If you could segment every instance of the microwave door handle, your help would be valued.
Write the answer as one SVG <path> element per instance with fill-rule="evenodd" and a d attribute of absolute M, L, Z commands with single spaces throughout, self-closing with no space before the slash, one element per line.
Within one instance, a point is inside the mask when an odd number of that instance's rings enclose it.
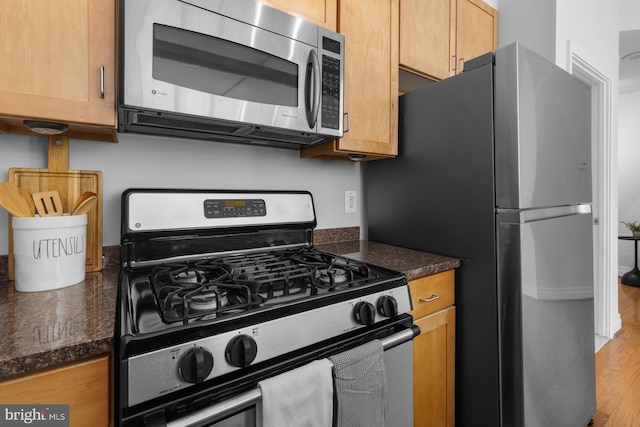
<path fill-rule="evenodd" d="M 315 50 L 311 50 L 307 62 L 305 86 L 305 109 L 307 121 L 310 128 L 315 128 L 317 119 L 320 101 L 320 91 L 321 87 L 320 82 L 320 69 L 317 54 Z"/>

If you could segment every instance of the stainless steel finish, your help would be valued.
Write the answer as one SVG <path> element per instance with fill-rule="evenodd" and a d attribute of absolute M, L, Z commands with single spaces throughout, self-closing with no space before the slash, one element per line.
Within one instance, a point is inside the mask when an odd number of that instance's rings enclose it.
<path fill-rule="evenodd" d="M 155 126 L 168 132 L 172 130 L 166 123 L 147 125 L 138 122 L 147 116 L 137 111 L 172 113 L 171 119 L 179 123 L 173 130 L 180 129 L 193 135 L 207 133 L 206 127 L 202 126 L 202 120 L 212 120 L 216 130 L 210 138 L 231 142 L 246 142 L 275 141 L 305 145 L 341 137 L 343 124 L 339 119 L 338 129 L 323 127 L 319 118 L 313 126 L 309 126 L 304 107 L 309 101 L 305 99 L 305 64 L 314 51 L 315 55 L 340 59 L 340 99 L 343 100 L 344 60 L 344 39 L 341 35 L 253 0 L 139 0 L 124 2 L 123 45 L 123 81 L 119 103 L 121 108 L 130 107 L 130 112 L 123 115 L 119 120 L 131 121 L 137 132 L 144 132 L 144 126 Z M 293 105 L 279 105 L 248 101 L 239 96 L 221 96 L 161 80 L 154 75 L 153 44 L 154 24 L 159 24 L 221 39 L 277 57 L 298 66 L 297 97 Z M 341 55 L 322 48 L 324 36 L 341 42 Z M 246 79 L 229 74 L 229 91 L 234 90 Z M 311 96 L 315 105 L 321 102 L 321 84 L 317 84 Z M 313 78 L 319 81 L 322 76 L 317 65 Z M 268 136 L 262 136 L 259 127 L 268 127 Z M 207 75 L 204 70 L 198 79 L 207 80 Z M 339 118 L 343 113 L 343 102 L 339 107 Z M 262 90 L 259 84 L 254 90 Z M 303 139 L 301 132 L 307 132 Z"/>
<path fill-rule="evenodd" d="M 440 295 L 436 294 L 431 294 L 433 295 L 429 298 L 419 298 L 419 301 L 422 302 L 431 302 L 436 300 L 440 298 Z"/>
<path fill-rule="evenodd" d="M 320 79 L 321 73 L 317 54 L 315 50 L 311 50 L 309 54 L 309 58 L 307 62 L 307 74 L 305 86 L 305 92 L 313 93 L 313 96 L 306 96 L 305 98 L 306 102 L 307 120 L 309 127 L 314 128 L 316 124 L 321 98 L 321 84 Z"/>
<path fill-rule="evenodd" d="M 465 60 L 464 72 L 399 97 L 401 151 L 396 159 L 366 165 L 369 240 L 460 258 L 461 266 L 456 272 L 456 426 L 469 427 L 479 424 L 504 427 L 585 426 L 595 410 L 594 381 L 592 248 L 590 138 L 590 100 L 588 88 L 569 74 L 517 43 L 477 58 Z"/>
<path fill-rule="evenodd" d="M 214 360 L 214 367 L 207 379 L 211 379 L 239 369 L 226 363 L 224 351 L 228 342 L 236 335 L 248 335 L 256 341 L 258 352 L 253 364 L 258 363 L 300 348 L 326 340 L 347 332 L 366 327 L 355 322 L 352 314 L 355 304 L 362 301 L 369 302 L 375 306 L 380 297 L 387 295 L 396 298 L 399 313 L 405 313 L 412 310 L 407 286 L 396 288 L 292 315 L 194 341 L 135 356 L 129 358 L 128 405 L 132 406 L 167 393 L 183 389 L 194 385 L 184 381 L 176 375 L 178 359 L 193 347 L 201 347 L 212 353 Z M 376 313 L 376 322 L 387 319 Z M 296 328 L 285 327 L 296 324 Z"/>
<path fill-rule="evenodd" d="M 162 230 L 172 230 L 198 228 L 226 228 L 243 225 L 260 226 L 278 224 L 292 224 L 310 222 L 315 221 L 315 216 L 312 198 L 309 193 L 292 194 L 288 193 L 248 193 L 184 192 L 176 191 L 175 193 L 165 192 L 136 192 L 129 195 L 129 203 L 128 221 L 130 232 L 144 232 Z M 204 213 L 204 201 L 212 199 L 264 199 L 266 210 L 266 216 L 246 217 L 207 218 Z"/>
<path fill-rule="evenodd" d="M 105 83 L 104 75 L 105 69 L 104 65 L 101 65 L 100 68 L 100 94 L 101 98 L 104 98 L 105 94 L 105 90 L 104 81 Z"/>
<path fill-rule="evenodd" d="M 592 240 L 592 221 L 590 212 L 520 223 L 499 223 L 498 232 L 499 247 L 498 284 L 504 321 L 503 362 L 515 369 L 503 369 L 503 380 L 511 391 L 504 394 L 505 406 L 514 417 L 505 417 L 505 425 L 517 425 L 523 415 L 526 427 L 562 427 L 572 425 L 587 425 L 596 407 L 595 396 L 594 302 Z M 521 330 L 521 340 L 506 339 L 513 334 L 512 328 Z M 525 396 L 520 399 L 513 396 Z"/>
<path fill-rule="evenodd" d="M 591 204 L 582 204 L 580 205 L 559 206 L 553 207 L 527 210 L 505 209 L 497 209 L 498 221 L 504 223 L 517 223 L 522 224 L 553 218 L 591 213 Z"/>
<path fill-rule="evenodd" d="M 587 203 L 591 201 L 591 182 L 590 109 L 591 101 L 590 88 L 571 75 L 563 72 L 540 56 L 516 43 L 497 50 L 495 58 L 495 147 L 496 195 L 498 207 L 520 209 Z"/>
<path fill-rule="evenodd" d="M 385 420 L 385 425 L 392 426 L 408 426 L 413 425 L 412 379 L 412 340 L 414 336 L 413 331 L 409 329 L 380 340 L 385 351 L 385 366 L 389 380 L 388 385 L 388 398 L 393 400 L 387 409 L 387 416 Z M 215 422 L 231 414 L 241 411 L 259 403 L 262 397 L 260 389 L 255 388 L 177 420 L 167 423 L 167 427 L 193 427 L 205 425 Z"/>
<path fill-rule="evenodd" d="M 317 42 L 317 26 L 309 22 L 268 6 L 263 3 L 252 0 L 179 0 L 180 2 L 193 5 L 204 10 L 212 12 L 250 25 L 273 33 L 282 35 L 288 38 L 296 40 L 314 46 Z M 152 0 L 149 4 L 156 4 L 156 0 Z"/>

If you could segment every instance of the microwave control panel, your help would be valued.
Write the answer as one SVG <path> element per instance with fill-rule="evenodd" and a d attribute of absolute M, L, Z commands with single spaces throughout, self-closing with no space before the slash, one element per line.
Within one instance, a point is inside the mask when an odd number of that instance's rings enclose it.
<path fill-rule="evenodd" d="M 322 59 L 322 95 L 321 126 L 325 128 L 334 129 L 339 129 L 340 123 L 340 71 L 340 59 L 334 58 L 323 54 Z"/>

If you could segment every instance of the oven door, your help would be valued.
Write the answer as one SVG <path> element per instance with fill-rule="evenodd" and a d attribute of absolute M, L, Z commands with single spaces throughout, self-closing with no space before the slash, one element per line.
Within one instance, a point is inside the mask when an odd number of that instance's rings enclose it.
<path fill-rule="evenodd" d="M 267 9 L 257 3 L 243 12 L 248 22 L 254 13 L 255 26 L 176 0 L 137 0 L 123 2 L 123 77 L 120 104 L 140 109 L 161 111 L 315 133 L 321 94 L 320 67 L 317 55 L 318 27 Z M 301 28 L 285 29 L 279 34 L 258 27 L 266 18 L 281 19 L 282 23 L 272 22 L 270 26 L 289 26 L 296 21 Z M 208 4 L 233 9 L 234 2 L 213 2 Z M 295 33 L 296 39 L 282 36 L 288 32 Z"/>
<path fill-rule="evenodd" d="M 397 427 L 413 427 L 413 360 L 412 339 L 418 332 L 417 327 L 413 326 L 381 339 L 384 350 L 384 360 L 387 384 L 385 425 Z M 194 427 L 198 426 L 233 427 L 260 427 L 259 415 L 261 411 L 261 394 L 259 388 L 253 388 L 222 401 L 167 423 L 168 427 Z"/>

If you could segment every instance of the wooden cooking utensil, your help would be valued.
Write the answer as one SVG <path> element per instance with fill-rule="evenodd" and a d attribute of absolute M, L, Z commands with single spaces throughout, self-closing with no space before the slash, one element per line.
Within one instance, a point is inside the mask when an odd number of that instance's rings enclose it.
<path fill-rule="evenodd" d="M 31 193 L 25 189 L 21 187 L 17 187 L 19 191 L 29 206 L 30 212 L 30 216 L 35 216 L 36 212 L 36 208 Z"/>
<path fill-rule="evenodd" d="M 71 215 L 80 215 L 88 213 L 91 208 L 97 203 L 97 195 L 92 192 L 84 192 L 77 201 L 75 205 L 71 211 Z"/>
<path fill-rule="evenodd" d="M 32 216 L 30 207 L 28 203 L 20 192 L 18 186 L 10 182 L 0 182 L 0 205 L 12 215 L 18 217 L 27 217 Z"/>
<path fill-rule="evenodd" d="M 62 216 L 63 210 L 62 202 L 59 193 L 55 190 L 49 190 L 51 191 L 39 192 L 32 194 L 32 197 L 38 214 L 43 217 L 56 216 Z"/>

